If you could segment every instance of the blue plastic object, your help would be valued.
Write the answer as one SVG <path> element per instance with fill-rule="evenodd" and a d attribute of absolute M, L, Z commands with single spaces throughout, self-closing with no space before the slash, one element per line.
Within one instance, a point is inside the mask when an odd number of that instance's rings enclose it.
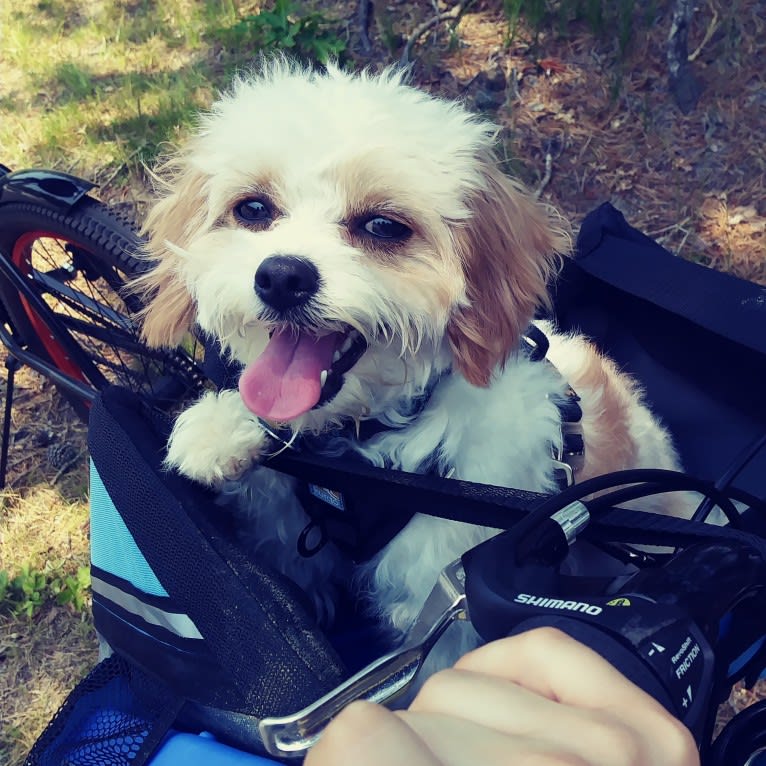
<path fill-rule="evenodd" d="M 207 766 L 280 766 L 279 762 L 274 760 L 235 749 L 217 741 L 211 734 L 204 732 L 198 735 L 186 733 L 171 731 L 149 763 L 149 766 L 179 766 L 183 764 L 203 764 Z"/>

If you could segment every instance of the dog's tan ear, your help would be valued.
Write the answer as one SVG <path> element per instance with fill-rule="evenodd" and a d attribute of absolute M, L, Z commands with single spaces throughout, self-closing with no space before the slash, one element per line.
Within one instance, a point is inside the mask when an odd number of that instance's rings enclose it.
<path fill-rule="evenodd" d="M 467 288 L 467 304 L 454 312 L 447 326 L 447 335 L 458 371 L 473 385 L 487 386 L 495 369 L 505 361 L 518 344 L 537 307 L 549 305 L 548 283 L 560 264 L 560 255 L 570 251 L 571 241 L 567 225 L 550 210 L 530 197 L 519 184 L 502 174 L 491 161 L 486 160 L 483 171 L 484 183 L 467 202 L 472 215 L 464 224 L 455 227 L 454 236 L 458 253 L 462 260 Z"/>
<path fill-rule="evenodd" d="M 171 178 L 162 182 L 166 189 L 165 195 L 160 198 L 151 209 L 142 228 L 146 242 L 143 255 L 153 263 L 149 271 L 134 281 L 131 289 L 141 296 L 144 306 L 139 315 L 144 339 L 152 347 L 176 346 L 193 324 L 195 307 L 191 296 L 181 277 L 180 263 L 181 257 L 170 245 L 184 249 L 205 223 L 205 176 L 188 164 L 183 156 L 170 161 L 160 170 Z"/>

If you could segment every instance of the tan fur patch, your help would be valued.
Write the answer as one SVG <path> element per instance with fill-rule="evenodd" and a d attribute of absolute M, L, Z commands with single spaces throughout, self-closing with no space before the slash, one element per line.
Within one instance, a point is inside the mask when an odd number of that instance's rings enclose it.
<path fill-rule="evenodd" d="M 462 260 L 467 287 L 467 304 L 455 312 L 446 331 L 459 371 L 474 385 L 487 386 L 494 371 L 518 345 L 522 333 L 537 307 L 548 303 L 547 285 L 559 262 L 557 254 L 568 253 L 571 243 L 565 223 L 553 220 L 552 213 L 525 193 L 517 183 L 503 175 L 488 159 L 483 167 L 484 185 L 467 202 L 473 214 L 468 221 L 454 226 L 455 246 Z"/>
<path fill-rule="evenodd" d="M 585 361 L 570 377 L 570 383 L 576 391 L 588 392 L 588 407 L 584 409 L 582 422 L 586 447 L 584 467 L 577 478 L 583 480 L 594 476 L 635 466 L 637 462 L 637 447 L 629 431 L 628 414 L 638 395 L 632 380 L 619 372 L 613 361 L 603 356 L 589 343 L 582 341 L 581 348 Z"/>
<path fill-rule="evenodd" d="M 168 183 L 168 193 L 156 203 L 148 215 L 142 231 L 148 237 L 144 255 L 154 262 L 153 269 L 133 282 L 132 289 L 143 298 L 145 307 L 140 316 L 143 338 L 152 347 L 171 347 L 177 345 L 193 322 L 194 304 L 186 286 L 179 278 L 179 257 L 167 244 L 184 248 L 205 224 L 204 175 L 189 166 L 183 156 L 167 164 L 162 170 L 172 175 L 172 181 Z"/>

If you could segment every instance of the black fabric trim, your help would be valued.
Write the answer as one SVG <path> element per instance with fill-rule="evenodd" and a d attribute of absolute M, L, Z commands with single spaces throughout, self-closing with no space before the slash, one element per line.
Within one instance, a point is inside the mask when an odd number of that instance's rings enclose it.
<path fill-rule="evenodd" d="M 205 641 L 183 638 L 150 624 L 121 608 L 113 602 L 93 594 L 93 614 L 98 623 L 100 633 L 110 646 L 114 643 L 122 648 L 115 650 L 117 654 L 137 664 L 142 670 L 159 679 L 180 696 L 199 700 L 210 704 L 227 705 L 231 697 L 221 693 L 223 670 L 213 657 Z M 124 645 L 129 642 L 130 648 L 129 654 L 124 651 Z"/>

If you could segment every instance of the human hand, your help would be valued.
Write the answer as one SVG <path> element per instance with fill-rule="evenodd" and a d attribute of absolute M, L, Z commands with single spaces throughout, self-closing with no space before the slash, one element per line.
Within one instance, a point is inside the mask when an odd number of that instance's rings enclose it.
<path fill-rule="evenodd" d="M 373 703 L 357 702 L 346 708 L 328 727 L 305 761 L 305 766 L 500 766 L 699 766 L 699 757 L 691 733 L 658 703 L 633 684 L 596 653 L 558 630 L 543 628 L 493 642 L 462 657 L 454 667 L 431 676 L 407 711 L 392 712 Z"/>

